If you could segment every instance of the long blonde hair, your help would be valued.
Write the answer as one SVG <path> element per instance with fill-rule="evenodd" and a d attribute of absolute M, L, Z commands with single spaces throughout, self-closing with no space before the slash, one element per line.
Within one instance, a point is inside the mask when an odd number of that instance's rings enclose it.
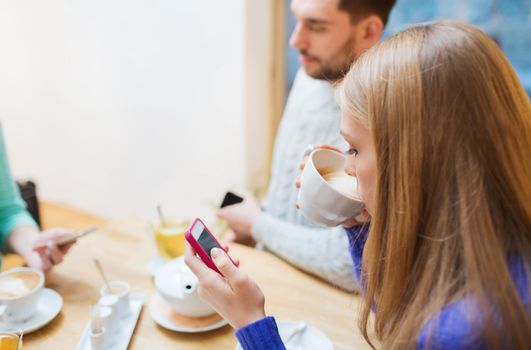
<path fill-rule="evenodd" d="M 462 23 L 441 21 L 415 26 L 384 41 L 362 55 L 347 74 L 339 90 L 340 102 L 345 115 L 355 117 L 370 129 L 375 143 L 378 174 L 375 210 L 363 255 L 362 273 L 366 296 L 360 324 L 364 336 L 370 342 L 367 330 L 371 306 L 375 307 L 375 331 L 385 349 L 414 348 L 421 331 L 427 324 L 430 332 L 436 332 L 437 325 L 432 322 L 437 313 L 452 302 L 465 298 L 469 301 L 467 315 L 476 328 L 475 339 L 490 348 L 506 347 L 526 349 L 531 331 L 530 317 L 511 276 L 510 262 L 522 265 L 525 288 L 530 291 L 531 227 L 531 110 L 530 101 L 509 62 L 493 40 L 476 28 Z"/>

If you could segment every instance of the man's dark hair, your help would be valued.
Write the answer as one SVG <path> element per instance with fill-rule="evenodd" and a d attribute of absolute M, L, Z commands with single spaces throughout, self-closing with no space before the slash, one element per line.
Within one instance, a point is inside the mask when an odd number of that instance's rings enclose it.
<path fill-rule="evenodd" d="M 351 22 L 354 23 L 364 17 L 370 14 L 374 14 L 380 17 L 385 27 L 390 13 L 395 3 L 395 0 L 339 0 L 339 4 L 338 6 L 339 10 L 347 12 L 351 18 Z"/>

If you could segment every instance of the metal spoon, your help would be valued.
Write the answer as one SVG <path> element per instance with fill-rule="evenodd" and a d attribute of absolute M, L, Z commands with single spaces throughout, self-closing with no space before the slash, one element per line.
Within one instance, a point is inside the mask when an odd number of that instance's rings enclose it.
<path fill-rule="evenodd" d="M 100 263 L 99 259 L 95 258 L 94 257 L 94 262 L 102 278 L 103 279 L 107 290 L 110 291 L 110 287 L 109 283 L 107 279 Z"/>
<path fill-rule="evenodd" d="M 157 204 L 157 211 L 159 216 L 160 222 L 162 227 L 165 227 L 166 225 L 166 221 L 165 221 L 162 211 L 160 203 L 158 206 Z"/>

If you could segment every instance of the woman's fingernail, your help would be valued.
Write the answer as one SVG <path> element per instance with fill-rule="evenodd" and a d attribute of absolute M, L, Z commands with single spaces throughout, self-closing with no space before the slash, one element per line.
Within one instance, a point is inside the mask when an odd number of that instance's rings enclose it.
<path fill-rule="evenodd" d="M 216 258 L 218 257 L 222 254 L 221 249 L 217 248 L 213 248 L 210 253 L 211 257 L 215 259 Z"/>

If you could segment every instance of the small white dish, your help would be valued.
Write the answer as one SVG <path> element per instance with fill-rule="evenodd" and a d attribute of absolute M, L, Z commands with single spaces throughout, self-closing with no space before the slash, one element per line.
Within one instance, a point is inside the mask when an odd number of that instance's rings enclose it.
<path fill-rule="evenodd" d="M 307 324 L 305 329 L 300 334 L 296 335 L 290 340 L 288 344 L 285 344 L 287 350 L 333 350 L 334 348 L 333 344 L 329 338 L 320 330 L 308 324 Z M 292 333 L 299 326 L 300 322 L 292 321 L 282 320 L 277 322 L 277 324 L 281 338 L 284 339 Z M 242 350 L 242 348 L 238 342 L 235 350 Z"/>
<path fill-rule="evenodd" d="M 152 296 L 149 305 L 149 312 L 153 320 L 160 326 L 169 330 L 184 333 L 200 333 L 220 328 L 228 324 L 228 322 L 216 315 L 208 316 L 204 318 L 195 319 L 186 316 L 180 315 L 175 311 L 163 300 L 161 296 L 157 293 Z M 207 320 L 213 318 L 213 322 L 203 325 L 204 324 L 192 324 L 187 322 L 197 321 L 199 323 L 199 320 Z"/>
<path fill-rule="evenodd" d="M 118 320 L 116 326 L 113 325 L 113 329 L 119 330 L 112 334 L 113 338 L 112 345 L 108 346 L 105 350 L 127 350 L 129 344 L 131 339 L 143 305 L 144 294 L 140 293 L 132 293 L 130 296 L 130 311 L 129 316 Z M 89 319 L 76 349 L 79 350 L 91 350 L 90 337 L 90 321 Z"/>
<path fill-rule="evenodd" d="M 44 288 L 39 301 L 38 301 L 36 313 L 28 320 L 20 322 L 11 322 L 8 324 L 0 321 L 0 332 L 12 332 L 22 330 L 26 334 L 30 333 L 39 329 L 46 325 L 56 317 L 62 308 L 63 304 L 63 298 L 55 291 L 48 288 Z"/>

